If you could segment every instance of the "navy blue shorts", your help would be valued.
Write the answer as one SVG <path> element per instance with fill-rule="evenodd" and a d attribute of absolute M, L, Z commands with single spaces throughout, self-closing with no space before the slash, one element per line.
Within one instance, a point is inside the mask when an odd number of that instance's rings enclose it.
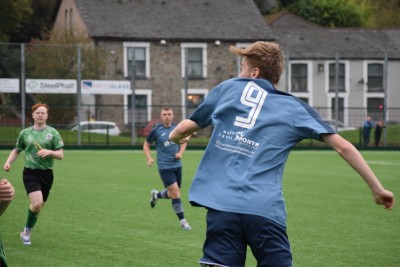
<path fill-rule="evenodd" d="M 181 187 L 182 175 L 182 167 L 177 167 L 179 168 L 163 169 L 159 170 L 159 173 L 162 180 L 165 188 L 166 188 L 176 182 L 177 182 L 179 188 Z"/>
<path fill-rule="evenodd" d="M 286 228 L 266 218 L 260 216 L 244 214 L 225 212 L 209 209 L 207 213 L 207 228 L 206 239 L 203 248 L 203 256 L 199 263 L 205 265 L 210 265 L 236 267 L 241 267 L 245 266 L 247 245 L 250 247 L 259 267 L 292 267 L 292 255 L 288 238 L 286 232 Z"/>
<path fill-rule="evenodd" d="M 45 170 L 34 169 L 24 168 L 23 173 L 23 180 L 24 184 L 27 194 L 37 191 L 41 191 L 43 196 L 43 201 L 46 202 L 48 198 L 53 182 L 54 178 L 53 176 L 53 172 L 51 169 Z"/>

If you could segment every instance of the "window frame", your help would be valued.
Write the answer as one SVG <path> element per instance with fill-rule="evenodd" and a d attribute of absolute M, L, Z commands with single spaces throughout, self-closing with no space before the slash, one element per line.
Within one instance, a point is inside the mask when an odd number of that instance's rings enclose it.
<path fill-rule="evenodd" d="M 124 42 L 123 45 L 124 68 L 124 77 L 129 77 L 131 73 L 128 73 L 129 68 L 128 67 L 128 60 L 129 62 L 128 55 L 128 49 L 143 48 L 145 49 L 145 75 L 143 76 L 138 76 L 136 72 L 136 79 L 146 79 L 150 78 L 150 43 L 148 42 Z"/>
<path fill-rule="evenodd" d="M 299 98 L 307 99 L 309 105 L 312 106 L 313 104 L 313 79 L 312 75 L 313 71 L 313 61 L 301 60 L 290 60 L 286 63 L 288 64 L 287 70 L 288 72 L 287 77 L 287 89 L 289 93 Z M 295 92 L 292 91 L 291 72 L 292 71 L 291 66 L 293 64 L 306 64 L 307 66 L 307 91 Z"/>
<path fill-rule="evenodd" d="M 305 93 L 309 92 L 309 85 L 308 87 L 309 79 L 310 74 L 309 76 L 310 71 L 309 68 L 309 64 L 306 62 L 305 62 L 294 61 L 290 62 L 290 85 L 289 87 L 290 93 Z M 304 65 L 306 69 L 306 72 L 305 77 L 299 77 L 303 79 L 305 78 L 306 85 L 304 89 L 305 90 L 294 91 L 293 88 L 292 84 L 293 76 L 293 68 L 292 70 L 293 65 Z"/>
<path fill-rule="evenodd" d="M 367 62 L 366 65 L 366 82 L 367 80 L 366 86 L 367 92 L 373 92 L 371 93 L 378 92 L 376 93 L 384 92 L 384 62 L 372 61 L 374 62 Z M 372 65 L 380 65 L 382 68 L 382 75 L 380 76 L 381 80 L 381 87 L 376 87 L 370 88 L 369 83 L 370 85 L 370 80 L 369 67 Z M 376 77 L 378 77 L 377 75 Z"/>
<path fill-rule="evenodd" d="M 348 91 L 349 86 L 348 82 L 349 76 L 348 69 L 349 71 L 349 65 L 347 61 L 340 61 L 339 59 L 339 86 L 338 91 L 343 93 Z M 327 65 L 325 69 L 327 69 L 327 89 L 329 93 L 335 92 L 336 90 L 335 85 L 334 83 L 331 87 L 331 73 L 330 66 L 333 65 L 334 72 L 335 70 L 336 72 L 335 67 L 336 61 L 329 61 L 325 64 Z M 340 82 L 341 78 L 340 73 L 340 67 L 342 64 L 344 68 L 343 73 L 344 77 L 343 78 L 343 89 L 341 89 L 341 86 Z M 335 79 L 335 74 L 333 71 L 333 79 Z"/>
<path fill-rule="evenodd" d="M 151 114 L 152 110 L 152 90 L 150 89 L 136 89 L 135 92 L 135 96 L 140 95 L 146 95 L 147 97 L 147 117 L 147 121 L 150 121 L 152 118 Z M 129 98 L 131 97 L 131 93 L 127 94 L 124 94 L 123 102 L 124 110 L 124 124 L 128 124 L 129 122 L 129 116 L 128 111 L 129 113 L 128 100 L 128 96 Z"/>
<path fill-rule="evenodd" d="M 187 94 L 189 95 L 191 94 L 202 95 L 204 96 L 204 100 L 209 92 L 209 89 L 193 88 L 188 88 L 187 90 Z M 181 98 L 182 110 L 182 114 L 183 118 L 187 118 L 186 111 L 186 104 L 185 106 L 186 96 L 184 87 L 181 91 Z"/>
<path fill-rule="evenodd" d="M 188 48 L 197 48 L 202 49 L 202 74 L 198 76 L 192 76 L 188 75 L 188 79 L 190 80 L 203 79 L 207 78 L 207 44 L 205 43 L 181 43 L 181 67 L 182 65 L 181 72 L 182 78 L 186 78 L 186 62 L 187 64 L 186 55 L 187 57 L 186 50 Z"/>

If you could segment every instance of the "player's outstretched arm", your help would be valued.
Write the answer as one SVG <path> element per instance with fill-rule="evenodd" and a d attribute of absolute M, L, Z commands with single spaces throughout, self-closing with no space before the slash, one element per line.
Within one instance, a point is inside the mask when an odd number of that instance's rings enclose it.
<path fill-rule="evenodd" d="M 15 148 L 10 152 L 9 156 L 6 161 L 3 167 L 4 170 L 8 172 L 11 168 L 11 164 L 17 159 L 19 155 L 19 150 L 18 152 Z"/>
<path fill-rule="evenodd" d="M 323 140 L 333 148 L 354 170 L 362 177 L 369 187 L 372 193 L 377 204 L 385 206 L 386 209 L 392 209 L 395 203 L 395 199 L 393 193 L 385 189 L 358 150 L 348 141 L 337 134 L 324 134 L 322 136 Z"/>
<path fill-rule="evenodd" d="M 187 119 L 185 119 L 180 122 L 169 135 L 169 139 L 175 142 L 176 143 L 187 143 L 192 133 L 196 132 L 196 131 L 200 130 L 200 128 L 194 121 Z"/>

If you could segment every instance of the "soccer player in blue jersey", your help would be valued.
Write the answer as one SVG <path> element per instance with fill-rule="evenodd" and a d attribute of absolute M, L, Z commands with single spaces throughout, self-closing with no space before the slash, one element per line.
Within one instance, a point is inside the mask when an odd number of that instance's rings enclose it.
<path fill-rule="evenodd" d="M 207 207 L 207 227 L 206 238 L 203 248 L 203 256 L 199 262 L 201 266 L 244 266 L 246 257 L 246 248 L 249 244 L 258 266 L 269 267 L 292 267 L 292 255 L 286 229 L 286 212 L 282 188 L 282 176 L 289 153 L 294 146 L 303 139 L 310 138 L 326 142 L 362 177 L 369 187 L 377 204 L 384 205 L 387 210 L 394 206 L 394 197 L 392 192 L 385 190 L 357 149 L 328 126 L 311 107 L 294 96 L 278 91 L 274 87 L 278 82 L 284 68 L 284 55 L 276 43 L 259 41 L 245 48 L 230 47 L 231 52 L 242 58 L 239 77 L 222 82 L 212 90 L 204 101 L 189 118 L 180 122 L 170 135 L 171 141 L 183 143 L 188 141 L 192 133 L 210 125 L 214 127 L 211 138 L 200 163 L 189 191 L 190 202 L 194 205 Z"/>
<path fill-rule="evenodd" d="M 23 172 L 23 182 L 30 201 L 26 223 L 24 229 L 19 235 L 24 245 L 31 245 L 31 233 L 37 221 L 39 214 L 47 200 L 54 180 L 53 171 L 54 159 L 62 160 L 64 156 L 63 148 L 64 144 L 60 135 L 56 129 L 46 124 L 48 117 L 49 106 L 43 103 L 36 103 L 32 108 L 32 117 L 34 121 L 34 125 L 21 131 L 18 137 L 15 147 L 11 152 L 3 167 L 5 171 L 9 171 L 13 162 L 17 159 L 21 151 L 25 151 L 25 162 Z"/>
<path fill-rule="evenodd" d="M 185 144 L 178 144 L 169 140 L 169 133 L 177 126 L 173 122 L 174 116 L 173 109 L 165 107 L 160 112 L 161 123 L 150 132 L 143 145 L 143 150 L 147 160 L 147 164 L 149 167 L 153 165 L 154 161 L 152 157 L 150 148 L 151 144 L 155 142 L 157 153 L 157 163 L 160 176 L 165 188 L 159 192 L 155 189 L 151 191 L 151 197 L 150 204 L 152 208 L 154 208 L 158 199 L 171 199 L 173 209 L 180 221 L 181 228 L 185 230 L 191 230 L 191 228 L 184 216 L 184 212 L 183 205 L 180 198 L 180 190 L 182 179 L 182 170 L 181 159 L 187 145 Z"/>

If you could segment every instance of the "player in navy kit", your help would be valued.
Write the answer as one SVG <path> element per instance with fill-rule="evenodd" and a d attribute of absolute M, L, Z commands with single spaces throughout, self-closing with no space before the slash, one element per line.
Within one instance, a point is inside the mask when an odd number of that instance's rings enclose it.
<path fill-rule="evenodd" d="M 154 208 L 158 199 L 171 199 L 172 206 L 180 221 L 181 228 L 185 230 L 191 230 L 191 228 L 184 216 L 183 205 L 180 198 L 180 190 L 182 179 L 182 171 L 181 158 L 186 148 L 186 144 L 178 144 L 169 140 L 169 133 L 177 126 L 173 122 L 174 114 L 172 108 L 163 108 L 161 111 L 160 116 L 162 123 L 151 131 L 143 145 L 143 149 L 147 160 L 147 164 L 149 167 L 153 165 L 154 161 L 151 155 L 150 146 L 154 141 L 156 145 L 157 155 L 157 162 L 159 173 L 165 187 L 162 191 L 152 190 L 150 204 L 152 208 Z"/>
<path fill-rule="evenodd" d="M 196 173 L 189 192 L 190 203 L 207 208 L 207 231 L 203 249 L 203 255 L 199 263 L 203 266 L 244 266 L 248 244 L 257 261 L 257 266 L 282 267 L 292 266 L 292 255 L 286 231 L 286 212 L 282 188 L 282 175 L 290 151 L 301 140 L 310 138 L 326 142 L 352 167 L 359 173 L 371 190 L 376 203 L 391 209 L 395 203 L 392 192 L 385 190 L 363 158 L 353 145 L 341 137 L 328 125 L 321 118 L 312 108 L 294 96 L 278 91 L 273 87 L 278 83 L 284 68 L 284 55 L 277 44 L 268 42 L 256 42 L 244 49 L 233 47 L 229 49 L 236 55 L 242 57 L 240 76 L 223 82 L 210 92 L 204 101 L 188 119 L 182 121 L 170 134 L 170 139 L 175 142 L 186 143 L 192 133 L 210 125 L 214 127 L 210 140 Z"/>

